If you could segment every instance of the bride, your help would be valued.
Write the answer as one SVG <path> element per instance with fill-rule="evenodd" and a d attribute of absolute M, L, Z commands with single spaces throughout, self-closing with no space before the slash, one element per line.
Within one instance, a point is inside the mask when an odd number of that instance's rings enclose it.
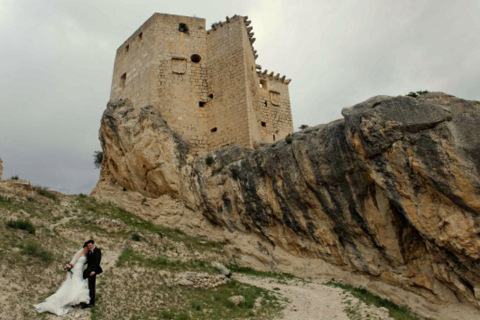
<path fill-rule="evenodd" d="M 75 255 L 70 264 L 74 266 L 68 274 L 66 279 L 55 293 L 47 298 L 44 302 L 34 305 L 36 311 L 40 313 L 45 312 L 49 312 L 58 315 L 63 315 L 69 312 L 72 306 L 82 303 L 89 303 L 90 298 L 89 295 L 88 283 L 83 277 L 83 267 L 87 260 L 86 256 L 88 249 L 86 243 Z"/>

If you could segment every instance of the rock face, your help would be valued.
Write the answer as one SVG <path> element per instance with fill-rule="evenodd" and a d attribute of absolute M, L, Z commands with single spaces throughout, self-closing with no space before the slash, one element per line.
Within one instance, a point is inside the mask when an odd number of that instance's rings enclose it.
<path fill-rule="evenodd" d="M 101 194 L 103 185 L 114 184 L 150 197 L 157 197 L 167 194 L 181 201 L 193 211 L 201 213 L 213 224 L 235 232 L 248 232 L 260 235 L 274 247 L 279 246 L 296 256 L 323 260 L 344 269 L 373 276 L 383 281 L 417 293 L 434 302 L 468 301 L 478 307 L 480 302 L 480 102 L 462 100 L 442 93 L 428 93 L 415 98 L 378 96 L 342 111 L 344 119 L 304 130 L 293 135 L 293 142 L 281 141 L 254 151 L 235 145 L 194 159 L 188 155 L 188 144 L 169 128 L 158 112 L 149 106 L 136 110 L 126 100 L 109 103 L 103 117 L 100 138 L 105 153 L 102 165 L 101 179 L 93 193 Z"/>

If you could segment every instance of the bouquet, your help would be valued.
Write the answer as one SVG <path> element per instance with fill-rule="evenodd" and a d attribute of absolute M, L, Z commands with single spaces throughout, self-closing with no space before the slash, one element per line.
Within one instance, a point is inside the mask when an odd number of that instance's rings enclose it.
<path fill-rule="evenodd" d="M 73 267 L 73 265 L 71 263 L 67 262 L 62 266 L 64 267 L 62 267 L 64 271 L 68 272 L 72 275 L 73 274 L 71 270 Z"/>

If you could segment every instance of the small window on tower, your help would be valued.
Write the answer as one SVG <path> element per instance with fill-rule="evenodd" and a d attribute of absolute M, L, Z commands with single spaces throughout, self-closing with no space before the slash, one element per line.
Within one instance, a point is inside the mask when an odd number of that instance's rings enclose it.
<path fill-rule="evenodd" d="M 264 106 L 267 107 L 268 105 L 267 100 L 264 101 Z"/>
<path fill-rule="evenodd" d="M 215 127 L 210 130 L 212 133 L 217 132 L 217 127 Z"/>
<path fill-rule="evenodd" d="M 180 23 L 179 26 L 178 31 L 189 34 L 189 29 L 186 23 Z"/>
<path fill-rule="evenodd" d="M 192 56 L 191 54 L 191 61 L 195 63 L 199 63 L 201 60 L 201 56 L 197 54 L 193 54 Z"/>
<path fill-rule="evenodd" d="M 266 127 L 266 122 L 263 122 L 262 120 L 261 125 L 262 127 Z"/>
<path fill-rule="evenodd" d="M 275 141 L 275 135 L 273 135 L 273 141 Z"/>
<path fill-rule="evenodd" d="M 129 45 L 126 45 L 126 52 L 130 51 L 129 50 Z"/>
<path fill-rule="evenodd" d="M 206 103 L 207 102 L 201 101 L 199 101 L 199 107 L 204 107 Z"/>
<path fill-rule="evenodd" d="M 139 37 L 140 40 L 144 39 L 143 38 L 143 32 L 140 32 Z"/>
<path fill-rule="evenodd" d="M 125 72 L 120 78 L 120 86 L 123 90 L 125 88 L 127 75 Z"/>
<path fill-rule="evenodd" d="M 267 89 L 267 84 L 266 80 L 262 79 L 261 81 L 260 79 L 260 88 L 265 89 Z"/>
<path fill-rule="evenodd" d="M 208 97 L 211 99 L 213 99 L 214 95 L 213 94 L 209 94 Z"/>

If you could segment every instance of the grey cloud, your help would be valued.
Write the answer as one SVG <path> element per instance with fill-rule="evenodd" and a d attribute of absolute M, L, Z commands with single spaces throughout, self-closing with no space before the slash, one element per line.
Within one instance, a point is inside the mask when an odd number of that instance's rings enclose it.
<path fill-rule="evenodd" d="M 44 1 L 5 0 L 0 5 L 0 62 L 0 156 L 4 161 L 4 179 L 16 174 L 37 184 L 72 193 L 88 193 L 95 184 L 99 173 L 93 166 L 93 152 L 100 149 L 98 134 L 100 119 L 108 99 L 115 52 L 118 46 L 155 12 L 199 16 L 207 19 L 207 26 L 234 14 L 250 15 L 257 40 L 254 45 L 260 56 L 258 62 L 264 67 L 292 78 L 290 92 L 295 128 L 302 124 L 314 125 L 340 118 L 341 107 L 354 104 L 377 94 L 399 95 L 414 90 L 444 91 L 467 99 L 479 100 L 480 66 L 478 59 L 480 55 L 480 3 L 476 0 L 459 2 L 434 0 L 416 1 L 332 1 L 251 1 L 170 1 L 124 0 L 78 1 L 54 0 Z"/>

